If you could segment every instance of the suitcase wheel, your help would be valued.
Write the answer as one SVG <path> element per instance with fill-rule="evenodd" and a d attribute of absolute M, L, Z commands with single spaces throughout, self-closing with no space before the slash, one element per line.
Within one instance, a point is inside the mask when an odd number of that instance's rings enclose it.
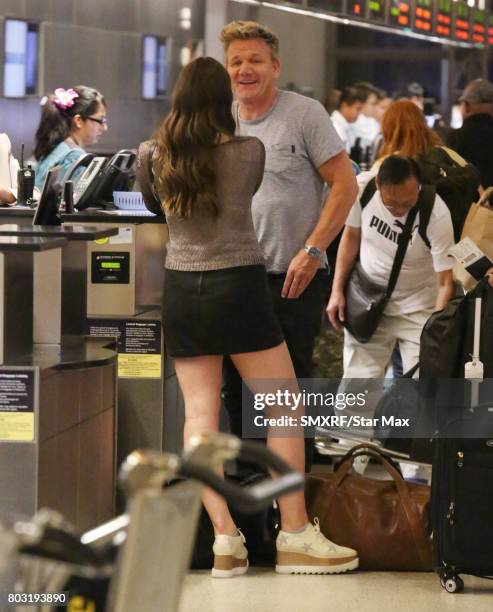
<path fill-rule="evenodd" d="M 449 593 L 459 593 L 463 591 L 464 587 L 464 583 L 462 579 L 458 575 L 452 574 L 445 574 L 440 580 L 441 586 Z"/>

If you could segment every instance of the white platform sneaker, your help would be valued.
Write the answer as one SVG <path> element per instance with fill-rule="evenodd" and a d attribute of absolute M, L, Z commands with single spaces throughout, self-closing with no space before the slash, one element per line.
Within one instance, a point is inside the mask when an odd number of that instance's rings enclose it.
<path fill-rule="evenodd" d="M 315 517 L 313 526 L 310 522 L 302 533 L 292 533 L 280 531 L 276 540 L 277 554 L 276 572 L 284 574 L 325 574 L 340 573 L 356 569 L 359 563 L 357 552 L 350 548 L 340 546 L 330 541 L 321 533 L 318 519 Z"/>
<path fill-rule="evenodd" d="M 245 574 L 248 569 L 248 552 L 245 546 L 245 539 L 242 533 L 238 529 L 238 535 L 232 536 L 221 534 L 216 536 L 213 546 L 214 558 L 214 564 L 212 570 L 212 577 L 217 578 L 230 578 L 236 575 Z"/>

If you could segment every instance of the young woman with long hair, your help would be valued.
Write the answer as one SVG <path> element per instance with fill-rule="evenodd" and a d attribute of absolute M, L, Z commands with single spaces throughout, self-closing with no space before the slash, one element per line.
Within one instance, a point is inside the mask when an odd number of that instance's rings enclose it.
<path fill-rule="evenodd" d="M 262 254 L 256 238 L 251 215 L 251 199 L 262 182 L 265 154 L 262 142 L 254 137 L 235 137 L 235 123 L 231 112 L 232 98 L 230 79 L 224 67 L 212 58 L 199 58 L 185 67 L 180 74 L 173 94 L 171 111 L 157 132 L 153 168 L 169 231 L 163 302 L 163 327 L 167 353 L 175 359 L 175 369 L 185 401 L 184 445 L 193 435 L 218 429 L 223 355 L 229 355 L 243 379 L 250 382 L 260 378 L 273 390 L 278 389 L 280 379 L 284 388 L 295 391 L 297 385 L 291 360 L 272 306 Z M 303 493 L 298 492 L 279 499 L 282 527 L 277 543 L 278 555 L 276 570 L 285 573 L 333 573 L 355 568 L 358 563 L 356 551 L 330 543 L 308 520 Z M 248 566 L 247 549 L 223 499 L 207 489 L 203 500 L 215 530 L 213 576 L 226 577 L 245 572 Z M 269 437 L 268 445 L 297 470 L 304 472 L 304 438 L 302 430 L 297 437 Z"/>
<path fill-rule="evenodd" d="M 66 171 L 78 159 L 85 154 L 85 147 L 96 143 L 107 129 L 106 106 L 105 100 L 101 93 L 95 89 L 84 86 L 77 86 L 67 90 L 60 88 L 44 99 L 41 117 L 36 133 L 34 155 L 37 161 L 36 172 L 36 187 L 42 187 L 48 170 L 57 165 L 61 165 Z"/>

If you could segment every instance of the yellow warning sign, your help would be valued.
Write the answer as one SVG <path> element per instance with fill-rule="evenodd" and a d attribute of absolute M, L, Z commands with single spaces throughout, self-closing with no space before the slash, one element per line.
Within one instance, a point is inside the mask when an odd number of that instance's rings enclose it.
<path fill-rule="evenodd" d="M 30 412 L 21 413 L 21 412 L 2 412 L 0 414 L 0 441 L 14 441 L 25 442 L 34 441 L 34 413 Z"/>
<path fill-rule="evenodd" d="M 123 378 L 161 378 L 161 354 L 118 354 L 118 377 Z"/>

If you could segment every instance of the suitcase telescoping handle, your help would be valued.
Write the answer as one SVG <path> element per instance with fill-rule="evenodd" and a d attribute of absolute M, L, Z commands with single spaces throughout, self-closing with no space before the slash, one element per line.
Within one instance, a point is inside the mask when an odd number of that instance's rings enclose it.
<path fill-rule="evenodd" d="M 259 483 L 245 488 L 224 479 L 210 468 L 192 459 L 183 458 L 179 471 L 178 476 L 194 479 L 208 486 L 225 498 L 230 505 L 247 513 L 254 513 L 266 507 L 275 499 L 281 496 L 298 490 L 302 490 L 304 486 L 304 476 L 294 470 L 285 462 L 271 451 L 264 445 L 257 442 L 247 441 L 242 441 L 240 451 L 238 456 L 242 459 L 253 461 L 260 466 L 268 468 L 278 474 L 276 479 L 267 479 Z"/>

